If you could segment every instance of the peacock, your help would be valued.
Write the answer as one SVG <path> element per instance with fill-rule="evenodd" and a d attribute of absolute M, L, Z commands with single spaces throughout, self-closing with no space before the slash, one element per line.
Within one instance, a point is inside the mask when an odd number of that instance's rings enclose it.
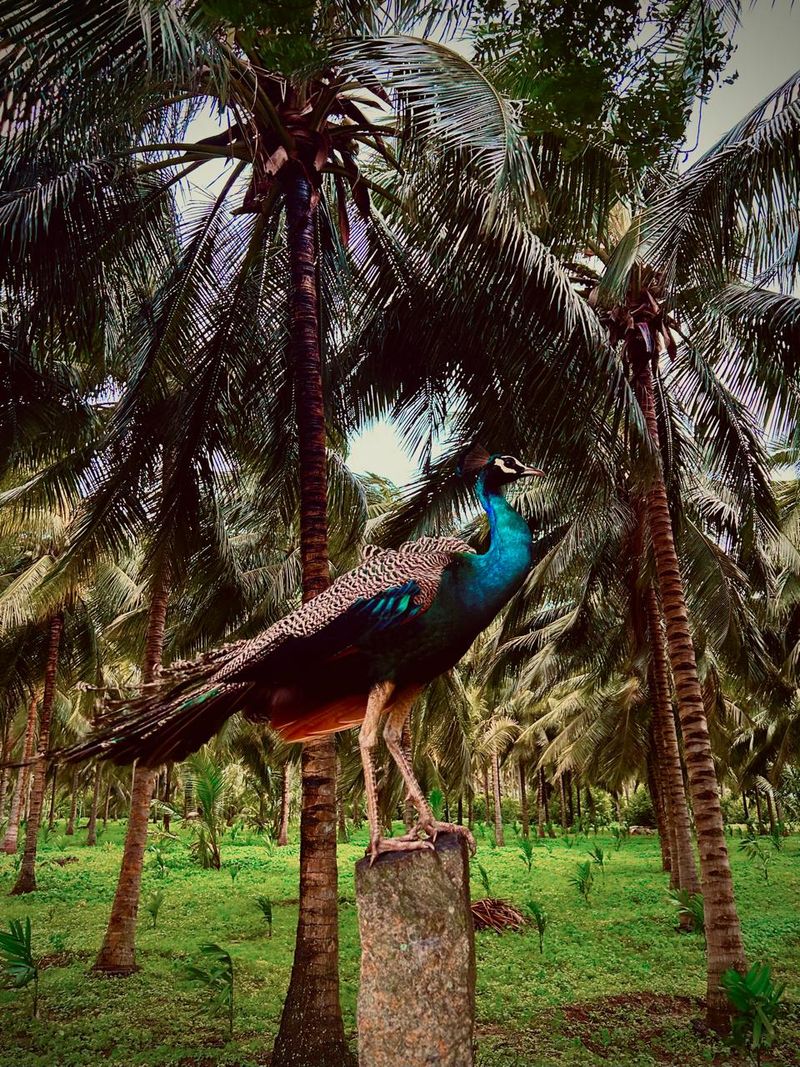
<path fill-rule="evenodd" d="M 490 541 L 487 551 L 479 555 L 457 537 L 424 537 L 391 550 L 371 549 L 360 565 L 337 579 L 329 588 L 254 638 L 234 643 L 164 671 L 155 685 L 115 709 L 92 736 L 58 755 L 69 762 L 96 758 L 155 767 L 169 761 L 181 761 L 212 737 L 232 714 L 239 711 L 252 721 L 266 721 L 288 741 L 307 741 L 360 724 L 359 744 L 364 773 L 372 861 L 383 852 L 431 848 L 439 832 L 457 832 L 475 846 L 466 828 L 436 821 L 400 742 L 403 728 L 417 695 L 433 679 L 453 666 L 521 586 L 532 564 L 532 536 L 526 520 L 504 499 L 503 487 L 521 478 L 544 473 L 510 456 L 473 448 L 461 464 L 464 475 L 477 474 L 476 494 L 489 519 Z M 382 720 L 385 743 L 402 776 L 419 819 L 416 827 L 403 837 L 383 838 L 378 812 L 375 755 Z"/>

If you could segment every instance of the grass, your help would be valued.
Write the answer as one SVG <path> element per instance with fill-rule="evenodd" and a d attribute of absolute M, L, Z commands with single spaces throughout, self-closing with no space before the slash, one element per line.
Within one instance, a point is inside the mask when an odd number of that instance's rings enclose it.
<path fill-rule="evenodd" d="M 14 858 L 0 856 L 0 925 L 7 929 L 9 919 L 31 916 L 35 952 L 43 956 L 39 1020 L 31 1020 L 28 993 L 0 989 L 0 1067 L 87 1067 L 101 1062 L 127 1067 L 252 1067 L 267 1064 L 289 976 L 297 912 L 298 844 L 270 852 L 255 835 L 239 834 L 236 842 L 222 841 L 223 870 L 199 870 L 188 853 L 189 836 L 162 845 L 164 872 L 151 851 L 143 877 L 142 899 L 161 889 L 165 895 L 155 929 L 146 913 L 141 915 L 138 934 L 139 973 L 128 979 L 100 979 L 87 973 L 100 944 L 115 887 L 123 824 L 112 826 L 93 850 L 83 846 L 84 833 L 65 839 L 56 831 L 42 846 L 38 893 L 21 898 L 7 896 L 15 876 Z M 696 936 L 677 933 L 655 838 L 632 838 L 617 852 L 610 838 L 579 838 L 571 849 L 561 839 L 536 845 L 531 872 L 520 862 L 518 841 L 509 827 L 505 848 L 490 846 L 490 832 L 478 837 L 480 859 L 494 894 L 522 907 L 533 896 L 550 916 L 542 955 L 535 929 L 499 937 L 490 932 L 478 934 L 477 1034 L 479 1067 L 534 1067 L 553 1064 L 675 1065 L 734 1064 L 742 1061 L 698 1027 L 705 969 L 702 941 Z M 776 980 L 787 981 L 787 1010 L 776 1045 L 764 1062 L 800 1065 L 800 838 L 792 837 L 774 858 L 769 885 L 733 844 L 730 852 L 748 957 L 771 963 Z M 339 848 L 341 915 L 341 990 L 346 1029 L 354 1041 L 359 952 L 353 882 L 353 865 L 363 854 L 367 836 L 363 830 Z M 231 951 L 236 971 L 237 995 L 233 1041 L 225 1041 L 225 1021 L 210 1013 L 207 996 L 184 976 L 184 968 L 210 940 Z M 577 864 L 598 842 L 610 855 L 605 880 L 596 877 L 588 907 L 569 883 Z M 271 898 L 274 924 L 270 940 L 257 897 Z M 472 898 L 485 895 L 478 869 L 473 862 Z M 239 870 L 233 883 L 226 865 L 235 863 Z M 58 865 L 67 854 L 78 862 Z"/>

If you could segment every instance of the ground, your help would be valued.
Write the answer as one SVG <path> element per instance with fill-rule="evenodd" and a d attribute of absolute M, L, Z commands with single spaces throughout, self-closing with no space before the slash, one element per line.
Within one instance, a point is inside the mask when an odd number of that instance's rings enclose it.
<path fill-rule="evenodd" d="M 31 1020 L 29 991 L 0 990 L 0 1067 L 92 1067 L 100 1062 L 127 1067 L 254 1067 L 267 1064 L 291 965 L 297 907 L 298 845 L 278 850 L 244 829 L 224 837 L 222 870 L 199 870 L 189 851 L 190 835 L 180 830 L 177 842 L 155 842 L 149 849 L 142 891 L 144 901 L 157 889 L 165 892 L 156 927 L 143 910 L 138 933 L 139 974 L 127 979 L 102 979 L 87 973 L 100 944 L 116 881 L 124 824 L 111 824 L 95 849 L 85 848 L 82 834 L 65 838 L 62 823 L 42 846 L 38 893 L 22 898 L 7 896 L 15 876 L 15 859 L 0 856 L 0 927 L 13 918 L 31 917 L 35 951 L 44 956 L 39 1020 Z M 512 827 L 505 848 L 494 848 L 492 833 L 479 827 L 477 859 L 488 875 L 491 893 L 522 906 L 529 897 L 542 903 L 550 917 L 542 955 L 534 932 L 478 935 L 477 1033 L 479 1067 L 535 1067 L 552 1064 L 611 1065 L 619 1067 L 742 1063 L 722 1044 L 705 1035 L 700 1024 L 705 965 L 700 937 L 677 933 L 656 838 L 632 838 L 617 852 L 609 836 L 537 842 L 530 875 Z M 730 842 L 736 892 L 749 959 L 770 962 L 777 978 L 787 983 L 786 1010 L 776 1045 L 764 1063 L 800 1064 L 800 838 L 793 835 L 772 858 L 768 881 Z M 355 1040 L 358 944 L 352 870 L 367 841 L 363 830 L 339 848 L 342 999 L 347 1032 Z M 233 1041 L 226 1042 L 225 1020 L 212 1012 L 208 991 L 186 979 L 185 964 L 196 960 L 198 945 L 211 940 L 229 949 L 235 963 L 236 1009 Z M 598 843 L 609 857 L 605 878 L 596 867 L 594 888 L 588 906 L 569 882 L 577 863 Z M 256 897 L 273 901 L 274 927 L 271 940 Z M 477 866 L 473 863 L 472 899 L 486 895 Z M 156 847 L 161 849 L 165 870 L 161 873 Z"/>

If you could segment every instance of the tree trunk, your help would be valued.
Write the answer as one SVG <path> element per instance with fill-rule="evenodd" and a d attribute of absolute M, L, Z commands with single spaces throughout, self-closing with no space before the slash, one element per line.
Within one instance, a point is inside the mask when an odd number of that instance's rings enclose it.
<path fill-rule="evenodd" d="M 79 786 L 78 779 L 78 772 L 75 768 L 72 773 L 70 787 L 70 795 L 71 799 L 70 806 L 70 811 L 65 831 L 65 835 L 74 836 L 76 813 L 77 815 L 78 791 Z"/>
<path fill-rule="evenodd" d="M 490 818 L 490 812 L 492 811 L 492 807 L 490 799 L 488 763 L 483 765 L 483 786 L 485 805 L 485 815 L 484 822 L 488 825 Z"/>
<path fill-rule="evenodd" d="M 8 823 L 2 847 L 3 852 L 14 855 L 17 851 L 19 826 L 26 792 L 29 772 L 29 763 L 34 751 L 38 699 L 35 693 L 30 702 L 28 711 L 22 757 L 23 763 L 18 771 Z"/>
<path fill-rule="evenodd" d="M 655 589 L 651 586 L 647 594 L 648 637 L 650 643 L 654 725 L 657 741 L 660 749 L 664 787 L 665 812 L 669 823 L 671 850 L 674 860 L 672 872 L 675 886 L 693 894 L 699 892 L 700 888 L 692 839 L 692 834 L 670 688 L 669 667 L 660 607 Z M 682 922 L 686 925 L 688 917 Z"/>
<path fill-rule="evenodd" d="M 126 976 L 138 970 L 135 959 L 135 936 L 143 862 L 147 839 L 148 822 L 156 772 L 142 766 L 135 766 L 131 795 L 131 801 L 120 872 L 111 912 L 103 943 L 93 967 L 96 972 Z M 160 669 L 169 596 L 167 575 L 162 571 L 154 584 L 149 611 L 142 675 L 143 685 L 149 685 L 154 681 Z"/>
<path fill-rule="evenodd" d="M 163 827 L 165 832 L 169 832 L 171 827 L 171 816 L 168 809 L 171 798 L 172 776 L 173 765 L 170 761 L 165 770 L 165 776 L 163 798 L 165 809 L 163 813 Z"/>
<path fill-rule="evenodd" d="M 291 978 L 273 1051 L 272 1067 L 339 1067 L 354 1062 L 345 1038 L 339 995 L 338 954 L 338 906 L 336 846 L 336 753 L 332 736 L 304 745 L 302 760 L 302 786 L 299 914 Z M 327 494 L 326 435 L 323 391 L 317 263 L 317 194 L 312 190 L 302 163 L 287 164 L 281 172 L 285 199 L 290 275 L 290 346 L 294 375 L 300 475 L 300 540 L 304 602 L 325 590 L 330 582 L 327 537 Z"/>
<path fill-rule="evenodd" d="M 744 819 L 745 823 L 749 822 L 749 813 L 746 795 L 746 791 L 742 788 L 741 792 L 743 812 Z"/>
<path fill-rule="evenodd" d="M 4 821 L 5 807 L 9 770 L 7 763 L 10 758 L 10 750 L 12 742 L 11 733 L 11 719 L 10 717 L 5 721 L 2 736 L 2 741 L 0 745 L 0 785 L 0 826 Z"/>
<path fill-rule="evenodd" d="M 522 834 L 524 838 L 530 837 L 530 820 L 527 789 L 526 774 L 527 768 L 525 762 L 521 761 L 518 763 L 520 795 L 520 814 L 521 818 Z"/>
<path fill-rule="evenodd" d="M 736 908 L 718 785 L 697 668 L 663 476 L 659 472 L 647 496 L 647 509 L 658 582 L 665 619 L 668 651 L 674 679 L 698 841 L 705 911 L 708 963 L 707 988 L 707 1022 L 713 1030 L 728 1031 L 730 1023 L 730 1007 L 720 983 L 723 974 L 729 967 L 744 973 L 746 963 L 739 920 Z M 637 372 L 637 391 L 652 441 L 658 451 L 659 437 L 654 401 L 654 389 L 649 357 L 639 358 Z"/>
<path fill-rule="evenodd" d="M 55 823 L 57 786 L 57 768 L 54 767 L 52 775 L 48 818 L 48 831 L 52 831 Z"/>
<path fill-rule="evenodd" d="M 545 830 L 546 819 L 545 812 L 546 801 L 545 792 L 544 771 L 540 768 L 537 773 L 537 834 L 540 839 L 546 837 Z"/>
<path fill-rule="evenodd" d="M 753 791 L 756 806 L 757 816 L 757 826 L 759 835 L 763 835 L 766 833 L 766 829 L 763 818 L 763 812 L 761 799 L 759 791 L 756 787 Z"/>
<path fill-rule="evenodd" d="M 288 845 L 288 829 L 290 810 L 290 765 L 287 759 L 284 765 L 281 783 L 281 802 L 280 807 L 279 830 L 277 838 L 277 845 L 282 847 Z"/>
<path fill-rule="evenodd" d="M 111 796 L 111 783 L 107 785 L 104 804 L 103 825 L 104 830 L 106 830 L 109 817 L 109 812 Z"/>
<path fill-rule="evenodd" d="M 670 839 L 669 822 L 666 811 L 663 785 L 659 779 L 657 748 L 653 735 L 654 731 L 651 723 L 649 750 L 646 759 L 647 782 L 656 821 L 662 860 L 662 870 L 667 873 L 672 873 L 672 844 Z M 670 885 L 674 888 L 675 882 L 671 876 Z"/>
<path fill-rule="evenodd" d="M 501 802 L 500 767 L 499 755 L 496 752 L 492 757 L 492 783 L 494 803 L 494 823 L 495 841 L 498 846 L 504 846 L 504 839 Z"/>
<path fill-rule="evenodd" d="M 569 820 L 568 825 L 572 828 L 575 824 L 573 801 L 573 792 L 572 773 L 568 770 L 565 774 L 565 783 Z"/>
<path fill-rule="evenodd" d="M 575 786 L 575 795 L 577 819 L 578 823 L 580 824 L 582 820 L 581 799 L 581 789 L 580 778 L 576 775 Z"/>
<path fill-rule="evenodd" d="M 563 832 L 567 834 L 568 828 L 567 816 L 566 793 L 564 776 L 562 772 L 558 777 L 560 792 L 560 802 L 561 824 Z"/>
<path fill-rule="evenodd" d="M 98 810 L 100 789 L 102 776 L 100 763 L 96 761 L 90 811 L 87 826 L 87 832 L 86 845 L 90 847 L 96 845 L 97 839 L 97 816 Z"/>
<path fill-rule="evenodd" d="M 776 830 L 776 822 L 772 798 L 770 792 L 766 791 L 767 810 L 770 829 L 770 833 L 774 834 Z"/>
<path fill-rule="evenodd" d="M 472 783 L 470 782 L 467 805 L 467 825 L 471 832 L 474 828 L 474 803 L 472 787 Z"/>
<path fill-rule="evenodd" d="M 35 863 L 48 766 L 47 755 L 51 720 L 55 697 L 60 643 L 63 630 L 63 615 L 59 613 L 50 620 L 48 649 L 40 714 L 38 744 L 38 757 L 34 768 L 33 779 L 23 858 L 18 878 L 11 892 L 16 895 L 36 890 Z"/>

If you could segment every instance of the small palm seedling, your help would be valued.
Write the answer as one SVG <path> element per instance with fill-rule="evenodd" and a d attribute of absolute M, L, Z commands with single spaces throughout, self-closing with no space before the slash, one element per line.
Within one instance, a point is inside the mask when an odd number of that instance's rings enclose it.
<path fill-rule="evenodd" d="M 436 820 L 441 820 L 444 808 L 444 794 L 439 788 L 433 788 L 430 793 L 428 800 L 431 810 Z"/>
<path fill-rule="evenodd" d="M 22 920 L 10 920 L 8 932 L 0 932 L 0 960 L 4 974 L 13 988 L 24 988 L 32 984 L 33 988 L 32 1009 L 32 1018 L 38 1018 L 39 978 L 39 968 L 38 961 L 34 956 L 32 950 L 31 923 L 30 918 L 26 918 L 23 925 Z"/>
<path fill-rule="evenodd" d="M 772 844 L 776 851 L 782 851 L 784 846 L 785 826 L 783 822 L 778 822 L 771 828 L 770 835 Z"/>
<path fill-rule="evenodd" d="M 157 877 L 162 878 L 166 875 L 167 871 L 166 854 L 159 846 L 154 846 L 151 850 L 153 858 L 153 861 Z"/>
<path fill-rule="evenodd" d="M 745 838 L 741 841 L 739 848 L 747 857 L 749 861 L 755 865 L 760 871 L 766 883 L 769 884 L 769 868 L 772 858 L 771 854 L 764 847 L 759 839 L 753 835 Z"/>
<path fill-rule="evenodd" d="M 522 861 L 526 864 L 529 875 L 532 869 L 534 857 L 534 845 L 530 838 L 521 838 L 518 842 L 518 846 Z"/>
<path fill-rule="evenodd" d="M 671 903 L 676 907 L 679 917 L 686 922 L 692 931 L 705 937 L 704 914 L 704 904 L 702 894 L 698 893 L 691 894 L 685 889 L 674 889 L 669 892 Z"/>
<path fill-rule="evenodd" d="M 488 874 L 481 862 L 475 861 L 475 865 L 478 870 L 481 883 L 487 898 L 492 896 Z"/>
<path fill-rule="evenodd" d="M 539 942 L 540 954 L 542 954 L 545 935 L 549 920 L 548 914 L 540 904 L 530 897 L 524 906 L 537 930 Z"/>
<path fill-rule="evenodd" d="M 572 848 L 576 843 L 576 837 L 568 834 L 563 837 L 565 843 L 568 848 Z"/>
<path fill-rule="evenodd" d="M 731 968 L 723 974 L 722 983 L 734 1011 L 732 1023 L 731 1045 L 747 1052 L 753 1064 L 760 1065 L 763 1051 L 771 1046 L 775 1036 L 775 1025 L 781 1009 L 780 1002 L 785 989 L 785 984 L 775 985 L 768 965 L 756 963 L 744 976 Z"/>
<path fill-rule="evenodd" d="M 624 843 L 625 838 L 628 836 L 628 828 L 620 824 L 611 826 L 611 833 L 614 840 L 614 847 L 616 851 L 619 851 Z"/>
<path fill-rule="evenodd" d="M 235 889 L 236 880 L 241 870 L 241 863 L 231 863 L 226 866 L 231 879 L 232 885 Z"/>
<path fill-rule="evenodd" d="M 605 876 L 605 866 L 609 858 L 605 853 L 603 848 L 598 844 L 588 852 L 592 862 L 600 868 L 603 880 Z"/>
<path fill-rule="evenodd" d="M 594 880 L 591 868 L 591 860 L 576 864 L 576 874 L 570 878 L 570 884 L 574 886 L 587 905 L 590 903 L 590 895 Z"/>
<path fill-rule="evenodd" d="M 273 916 L 273 911 L 271 899 L 263 895 L 255 899 L 258 906 L 262 913 L 264 919 L 268 926 L 268 936 L 272 938 Z"/>
<path fill-rule="evenodd" d="M 234 968 L 232 958 L 226 950 L 214 943 L 208 943 L 200 946 L 200 952 L 208 961 L 207 968 L 189 964 L 185 970 L 187 978 L 204 986 L 212 993 L 212 1008 L 227 1018 L 229 1040 L 233 1035 L 234 1005 Z"/>
<path fill-rule="evenodd" d="M 165 895 L 163 889 L 158 889 L 151 893 L 145 902 L 144 908 L 151 918 L 151 928 L 155 929 L 157 925 L 158 914 L 163 903 Z"/>

